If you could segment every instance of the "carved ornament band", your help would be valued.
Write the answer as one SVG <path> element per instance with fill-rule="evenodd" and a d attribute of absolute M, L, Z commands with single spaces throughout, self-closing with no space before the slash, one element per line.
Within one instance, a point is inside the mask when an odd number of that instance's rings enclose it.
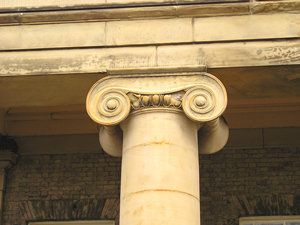
<path fill-rule="evenodd" d="M 202 72 L 192 72 L 188 73 L 184 73 L 168 75 L 159 74 L 151 76 L 142 76 L 138 75 L 124 76 L 114 76 L 105 78 L 98 81 L 89 91 L 86 103 L 87 111 L 90 117 L 96 122 L 102 125 L 115 125 L 125 120 L 131 111 L 137 111 L 152 108 L 152 109 L 159 108 L 183 110 L 187 117 L 195 121 L 202 122 L 210 121 L 220 116 L 225 110 L 227 103 L 227 96 L 226 91 L 223 85 L 217 78 L 210 74 Z"/>

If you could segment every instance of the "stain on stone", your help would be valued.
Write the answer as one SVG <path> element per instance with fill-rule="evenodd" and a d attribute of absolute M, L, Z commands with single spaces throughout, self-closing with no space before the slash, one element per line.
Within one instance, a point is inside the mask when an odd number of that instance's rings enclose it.
<path fill-rule="evenodd" d="M 287 63 L 296 62 L 300 61 L 300 49 L 297 47 L 292 47 L 286 46 L 288 47 L 282 46 L 278 46 L 276 47 L 272 47 L 264 48 L 257 50 L 257 56 L 260 56 L 262 60 L 269 60 L 271 64 L 272 63 L 278 63 L 282 64 Z"/>

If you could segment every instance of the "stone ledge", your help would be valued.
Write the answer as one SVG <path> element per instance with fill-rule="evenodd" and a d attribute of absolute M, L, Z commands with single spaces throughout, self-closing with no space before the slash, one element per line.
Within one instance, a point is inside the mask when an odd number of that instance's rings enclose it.
<path fill-rule="evenodd" d="M 140 19 L 148 19 L 186 17 L 200 17 L 223 16 L 245 15 L 250 14 L 248 3 L 239 3 L 235 4 L 231 3 L 229 4 L 205 4 L 181 5 L 159 6 L 148 6 L 128 8 L 110 8 L 83 10 L 68 10 L 51 12 L 53 11 L 37 12 L 26 12 L 2 13 L 0 16 L 0 25 L 13 25 L 36 24 L 41 24 L 73 22 L 103 21 L 125 20 Z"/>
<path fill-rule="evenodd" d="M 168 45 L 152 46 L 128 47 L 95 48 L 73 49 L 50 50 L 5 52 L 0 53 L 0 70 L 1 76 L 34 75 L 65 74 L 92 73 L 106 72 L 107 69 L 128 68 L 163 67 L 180 67 L 206 65 L 208 69 L 215 68 L 243 67 L 266 66 L 293 65 L 300 65 L 300 39 L 290 39 L 292 40 L 270 41 L 259 41 L 201 44 Z"/>
<path fill-rule="evenodd" d="M 300 2 L 296 0 L 259 2 L 255 1 L 239 0 L 210 0 L 208 5 L 208 0 L 184 0 L 180 1 L 170 0 L 135 1 L 127 0 L 108 0 L 108 3 L 91 0 L 89 5 L 88 0 L 85 5 L 73 3 L 68 1 L 69 4 L 60 5 L 48 5 L 43 1 L 44 5 L 34 5 L 23 6 L 3 5 L 0 9 L 2 13 L 0 16 L 0 24 L 12 25 L 25 24 L 53 23 L 70 22 L 119 20 L 134 19 L 157 18 L 192 17 L 226 16 L 275 13 L 282 12 L 299 12 L 300 8 Z M 60 4 L 64 2 L 60 0 Z"/>
<path fill-rule="evenodd" d="M 104 47 L 152 45 L 179 44 L 229 42 L 280 39 L 292 39 L 299 38 L 300 28 L 297 23 L 300 19 L 300 14 L 283 14 L 261 15 L 251 15 L 220 17 L 196 18 L 183 18 L 135 20 L 98 22 L 52 24 L 13 26 L 4 26 L 0 27 L 0 40 L 1 44 L 0 51 L 58 49 L 62 49 Z"/>

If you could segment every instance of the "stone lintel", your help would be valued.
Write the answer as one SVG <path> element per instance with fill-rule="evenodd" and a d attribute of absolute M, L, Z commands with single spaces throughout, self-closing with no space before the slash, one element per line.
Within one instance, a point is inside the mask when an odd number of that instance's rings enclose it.
<path fill-rule="evenodd" d="M 136 68 L 157 67 L 178 67 L 206 65 L 208 69 L 225 68 L 250 67 L 294 65 L 300 65 L 299 55 L 300 41 L 296 39 L 291 40 L 261 41 L 252 41 L 223 43 L 189 44 L 149 46 L 101 48 L 41 50 L 39 51 L 16 51 L 2 52 L 0 55 L 0 68 L 1 76 L 43 75 L 64 74 L 69 74 L 104 73 L 110 69 Z"/>

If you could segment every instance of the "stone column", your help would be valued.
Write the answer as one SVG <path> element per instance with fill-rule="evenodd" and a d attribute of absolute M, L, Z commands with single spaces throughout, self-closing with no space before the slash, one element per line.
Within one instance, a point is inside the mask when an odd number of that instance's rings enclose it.
<path fill-rule="evenodd" d="M 120 225 L 200 225 L 200 199 L 198 151 L 205 153 L 212 153 L 221 149 L 226 143 L 228 136 L 228 128 L 220 116 L 226 108 L 227 98 L 225 89 L 219 80 L 212 75 L 202 72 L 186 72 L 176 73 L 167 73 L 137 74 L 113 76 L 101 80 L 92 87 L 87 98 L 87 111 L 93 120 L 102 125 L 99 138 L 104 151 L 114 156 L 122 156 L 122 169 L 120 205 Z"/>

